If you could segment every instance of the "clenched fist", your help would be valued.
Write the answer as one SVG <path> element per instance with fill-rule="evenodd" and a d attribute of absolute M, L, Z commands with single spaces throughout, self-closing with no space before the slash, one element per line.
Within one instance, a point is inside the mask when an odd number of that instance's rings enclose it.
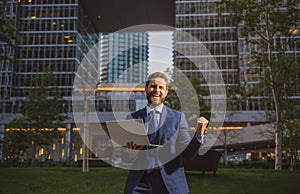
<path fill-rule="evenodd" d="M 204 135 L 205 131 L 207 130 L 208 120 L 204 117 L 200 117 L 198 118 L 197 119 L 197 134 L 200 136 Z"/>

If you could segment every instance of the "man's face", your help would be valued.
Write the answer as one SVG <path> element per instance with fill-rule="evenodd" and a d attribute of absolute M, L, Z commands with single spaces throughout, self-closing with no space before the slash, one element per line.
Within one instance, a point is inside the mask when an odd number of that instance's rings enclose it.
<path fill-rule="evenodd" d="M 156 107 L 154 106 L 156 106 L 160 105 L 165 99 L 168 93 L 167 84 L 165 80 L 161 78 L 155 78 L 149 82 L 148 86 L 145 87 L 145 90 L 147 95 L 148 105 Z"/>

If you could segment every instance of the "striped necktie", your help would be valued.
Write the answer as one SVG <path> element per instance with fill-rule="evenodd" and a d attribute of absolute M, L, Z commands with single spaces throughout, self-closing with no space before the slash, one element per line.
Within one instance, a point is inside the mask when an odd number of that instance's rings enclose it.
<path fill-rule="evenodd" d="M 156 142 L 156 137 L 158 125 L 158 120 L 155 115 L 160 113 L 154 110 L 149 113 L 150 117 L 149 123 L 148 126 L 148 134 L 149 140 L 151 144 L 156 144 L 159 142 Z"/>

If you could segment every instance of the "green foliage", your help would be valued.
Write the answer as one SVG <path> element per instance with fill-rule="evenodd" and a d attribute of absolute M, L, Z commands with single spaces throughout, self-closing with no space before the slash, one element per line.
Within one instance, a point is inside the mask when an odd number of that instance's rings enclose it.
<path fill-rule="evenodd" d="M 10 19 L 7 17 L 7 13 L 8 5 L 6 0 L 0 0 L 0 42 L 4 42 L 10 47 L 14 47 L 15 44 L 14 43 L 16 37 L 15 34 L 16 30 L 14 22 L 14 20 Z M 8 53 L 2 52 L 4 53 L 0 53 L 0 61 L 5 60 L 12 60 L 12 58 L 11 57 L 6 54 Z"/>
<path fill-rule="evenodd" d="M 197 114 L 197 117 L 202 116 L 207 117 L 205 118 L 210 119 L 211 116 L 210 107 L 205 101 L 203 97 L 209 95 L 209 92 L 207 88 L 201 87 L 199 79 L 196 77 L 189 77 L 187 81 L 185 78 L 180 77 L 174 73 L 173 76 L 173 80 L 170 84 L 171 87 L 170 87 L 168 95 L 166 98 L 165 103 L 168 106 L 177 110 L 182 110 L 181 106 L 185 106 L 185 110 L 190 110 L 186 112 L 185 111 L 190 126 L 194 126 L 195 124 L 194 114 Z M 191 90 L 195 90 L 194 91 L 196 95 L 191 95 Z M 198 105 L 199 107 L 199 112 L 195 112 L 194 110 L 197 110 Z M 191 89 L 189 85 L 193 87 Z"/>
<path fill-rule="evenodd" d="M 9 123 L 10 126 L 20 128 L 44 129 L 45 128 L 56 128 L 58 123 L 65 120 L 67 117 L 61 114 L 61 98 L 54 93 L 55 87 L 52 86 L 55 82 L 53 75 L 50 72 L 45 74 L 39 74 L 33 77 L 30 81 L 31 88 L 27 91 L 29 96 L 24 100 L 21 101 L 22 106 L 20 107 L 19 111 L 22 115 L 22 117 L 16 119 Z"/>
<path fill-rule="evenodd" d="M 298 158 L 298 150 L 300 150 L 300 122 L 300 109 L 299 111 L 300 104 L 292 103 L 286 107 L 285 115 L 284 113 L 283 132 L 283 146 L 290 157 L 291 160 L 295 160 Z M 292 170 L 297 169 L 296 162 L 296 160 L 295 162 L 288 165 L 291 171 Z"/>
<path fill-rule="evenodd" d="M 216 4 L 224 11 L 228 11 L 232 19 L 240 30 L 241 35 L 245 38 L 252 50 L 248 65 L 249 69 L 248 73 L 260 78 L 262 82 L 254 92 L 259 92 L 262 96 L 268 94 L 272 94 L 271 88 L 276 88 L 279 94 L 294 94 L 298 84 L 299 86 L 299 78 L 300 72 L 299 57 L 295 55 L 294 50 L 299 44 L 299 38 L 295 38 L 295 34 L 291 33 L 299 24 L 300 18 L 300 13 L 297 7 L 299 2 L 294 0 L 290 1 L 277 0 L 269 1 L 228 0 L 222 0 L 221 2 Z M 280 40 L 285 37 L 284 41 Z"/>
<path fill-rule="evenodd" d="M 30 133 L 29 134 L 27 130 L 8 130 L 10 131 L 6 131 L 3 142 L 3 157 L 7 159 L 5 160 L 9 160 L 14 163 L 18 163 L 21 158 L 20 158 L 26 150 L 27 149 L 31 146 Z"/>
<path fill-rule="evenodd" d="M 49 145 L 53 142 L 56 137 L 59 137 L 59 133 L 57 129 L 66 118 L 67 120 L 67 116 L 61 114 L 61 98 L 53 92 L 55 83 L 54 77 L 50 72 L 45 74 L 39 74 L 33 77 L 30 81 L 31 88 L 28 91 L 28 97 L 24 100 L 21 101 L 21 106 L 18 112 L 23 116 L 12 120 L 9 124 L 8 122 L 8 127 L 19 129 L 14 134 L 18 136 L 25 132 L 27 134 L 22 141 L 26 142 L 33 142 L 32 147 L 34 156 L 36 150 L 36 146 L 45 146 Z M 19 142 L 12 139 L 6 140 L 11 142 L 11 146 L 20 147 Z M 16 145 L 12 145 L 13 142 Z M 8 139 L 10 136 L 7 136 Z"/>
<path fill-rule="evenodd" d="M 226 91 L 227 99 L 231 99 L 227 101 L 227 106 L 229 110 L 238 110 L 240 105 L 244 103 L 245 103 L 246 99 L 250 96 L 250 93 L 244 88 L 247 88 L 243 85 L 231 85 L 233 86 L 228 86 L 226 87 Z"/>
<path fill-rule="evenodd" d="M 261 82 L 259 90 L 264 98 L 269 98 L 274 106 L 275 118 L 274 117 L 275 126 L 276 158 L 275 167 L 276 171 L 281 169 L 281 152 L 282 130 L 284 110 L 287 107 L 285 103 L 289 101 L 289 96 L 295 95 L 295 91 L 299 88 L 299 78 L 300 72 L 299 57 L 296 53 L 296 49 L 299 49 L 299 27 L 300 16 L 299 7 L 299 1 L 295 0 L 288 1 L 282 0 L 249 1 L 247 0 L 222 0 L 217 3 L 221 11 L 225 10 L 229 12 L 233 22 L 237 25 L 239 32 L 251 49 L 248 66 L 251 71 L 248 75 L 253 77 L 260 78 Z"/>
<path fill-rule="evenodd" d="M 290 28 L 297 26 L 300 18 L 300 14 L 297 8 L 299 2 L 295 0 L 286 1 L 282 0 L 262 1 L 236 0 L 221 0 L 221 3 L 218 3 L 222 11 L 226 10 L 230 12 L 232 18 L 236 25 L 243 24 L 241 27 L 241 35 L 246 38 L 253 43 L 258 43 L 261 41 L 269 41 L 269 39 L 279 34 L 284 36 L 288 36 Z M 252 36 L 258 36 L 262 38 L 261 40 L 252 40 L 248 39 Z"/>

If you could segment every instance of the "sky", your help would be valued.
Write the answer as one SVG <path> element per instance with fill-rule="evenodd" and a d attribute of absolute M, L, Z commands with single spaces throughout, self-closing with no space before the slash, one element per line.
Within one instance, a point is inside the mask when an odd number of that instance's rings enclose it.
<path fill-rule="evenodd" d="M 165 72 L 168 68 L 172 68 L 173 64 L 172 58 L 173 52 L 172 54 L 173 49 L 172 40 L 172 33 L 174 32 L 168 31 L 153 31 L 149 32 L 149 46 L 150 44 L 149 53 L 149 74 L 150 74 L 156 71 Z"/>

